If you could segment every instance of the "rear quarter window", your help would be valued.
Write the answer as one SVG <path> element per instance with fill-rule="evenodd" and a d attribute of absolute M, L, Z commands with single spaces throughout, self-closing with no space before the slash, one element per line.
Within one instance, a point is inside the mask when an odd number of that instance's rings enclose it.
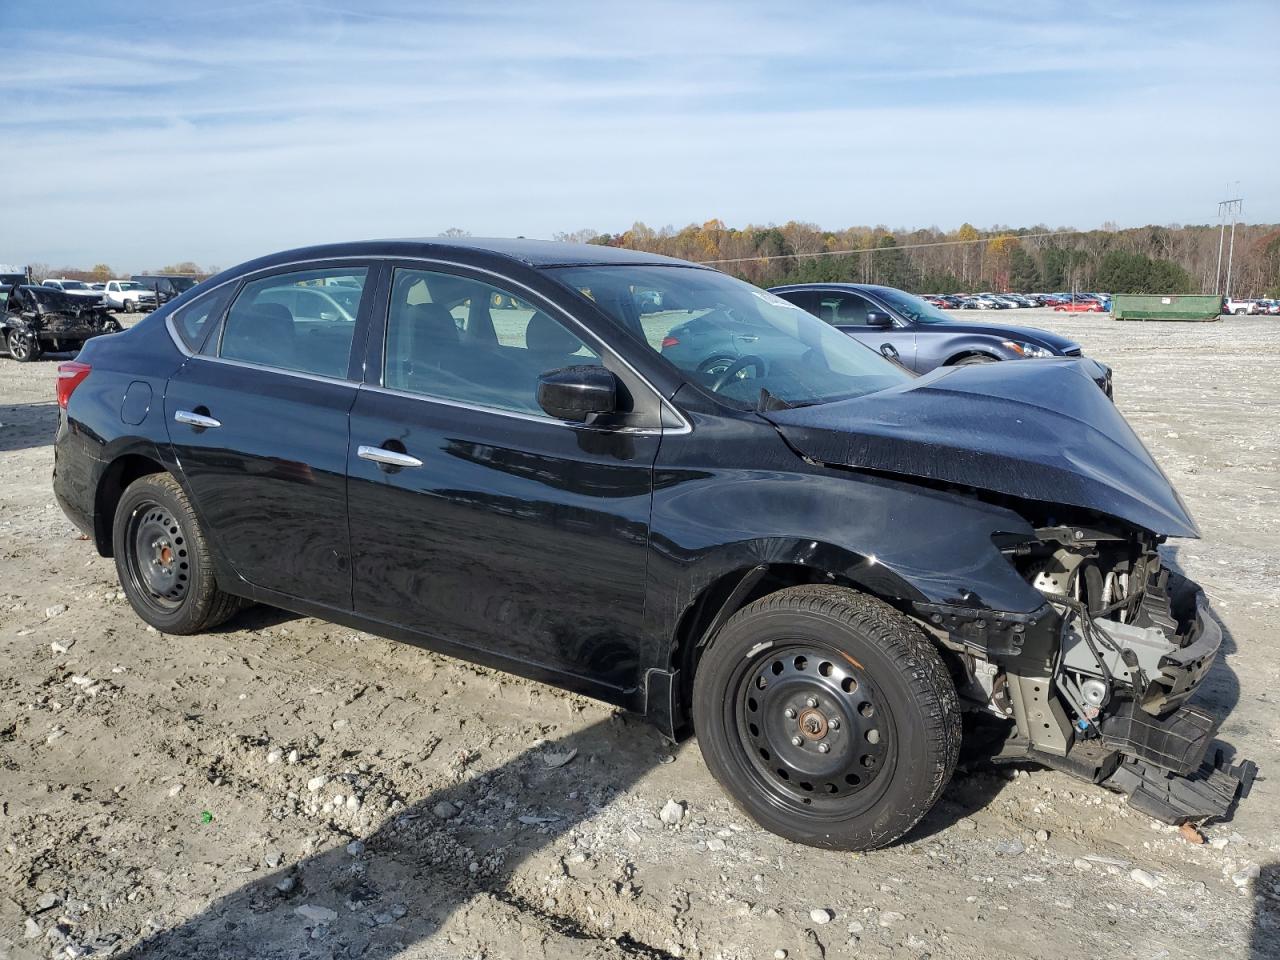
<path fill-rule="evenodd" d="M 228 284 L 197 299 L 175 312 L 171 319 L 172 327 L 191 353 L 199 352 L 210 331 L 217 325 L 230 299 L 234 284 Z"/>

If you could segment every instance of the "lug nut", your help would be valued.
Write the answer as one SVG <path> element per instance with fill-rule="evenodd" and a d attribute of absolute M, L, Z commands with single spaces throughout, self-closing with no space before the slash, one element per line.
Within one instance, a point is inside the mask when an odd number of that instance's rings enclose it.
<path fill-rule="evenodd" d="M 831 718 L 828 722 L 828 726 L 830 730 L 838 730 L 840 727 L 840 722 L 838 718 Z"/>
<path fill-rule="evenodd" d="M 806 699 L 806 705 L 811 708 L 815 708 L 818 706 L 818 702 L 817 698 L 811 696 Z"/>
<path fill-rule="evenodd" d="M 784 711 L 784 716 L 788 719 L 793 719 L 797 716 L 795 709 L 788 706 Z"/>
<path fill-rule="evenodd" d="M 793 746 L 799 747 L 803 744 L 803 739 L 799 736 L 794 736 L 790 739 Z"/>
<path fill-rule="evenodd" d="M 830 748 L 829 744 L 825 743 L 819 743 L 817 748 L 819 752 L 825 754 L 829 752 Z"/>

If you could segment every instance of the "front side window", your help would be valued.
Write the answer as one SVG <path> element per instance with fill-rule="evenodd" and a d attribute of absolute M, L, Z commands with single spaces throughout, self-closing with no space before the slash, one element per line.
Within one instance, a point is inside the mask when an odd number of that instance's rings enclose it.
<path fill-rule="evenodd" d="M 361 296 L 364 292 L 367 269 L 362 267 L 338 267 L 269 276 L 246 284 L 228 313 L 220 339 L 219 357 L 334 378 L 344 378 L 347 374 Z M 335 297 L 328 293 L 330 283 L 352 284 L 344 289 L 357 291 L 354 297 Z"/>
<path fill-rule="evenodd" d="M 865 395 L 903 382 L 912 376 L 878 354 L 788 301 L 744 282 L 711 270 L 668 266 L 585 266 L 546 269 L 547 273 L 598 305 L 612 320 L 680 370 L 685 378 L 737 405 L 755 408 L 764 399 L 789 405 L 804 405 Z"/>
<path fill-rule="evenodd" d="M 600 365 L 600 356 L 568 327 L 520 297 L 485 282 L 442 273 L 398 268 L 393 276 L 387 324 L 383 379 L 384 387 L 480 406 L 523 413 L 543 414 L 536 400 L 538 378 L 545 372 L 573 365 Z"/>

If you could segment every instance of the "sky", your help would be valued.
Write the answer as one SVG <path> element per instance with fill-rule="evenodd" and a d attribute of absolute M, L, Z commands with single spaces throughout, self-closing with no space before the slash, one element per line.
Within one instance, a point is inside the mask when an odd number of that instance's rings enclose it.
<path fill-rule="evenodd" d="M 225 267 L 268 252 L 325 241 L 434 235 L 454 226 L 478 235 L 546 237 L 583 228 L 619 233 L 638 220 L 656 228 L 718 218 L 733 226 L 804 220 L 830 228 L 880 224 L 901 228 L 1048 224 L 1074 227 L 1215 222 L 1218 202 L 1239 180 L 1246 222 L 1280 222 L 1280 2 L 977 2 L 610 2 L 393 2 L 145 2 L 0 0 L 5 40 L 0 72 L 0 177 L 6 196 L 0 223 L 0 262 L 87 266 L 104 261 L 123 273 L 188 260 Z"/>

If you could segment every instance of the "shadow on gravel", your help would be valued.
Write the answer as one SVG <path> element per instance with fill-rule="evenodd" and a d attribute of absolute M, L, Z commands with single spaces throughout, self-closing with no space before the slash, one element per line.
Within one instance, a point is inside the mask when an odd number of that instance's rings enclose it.
<path fill-rule="evenodd" d="M 45 403 L 9 404 L 0 405 L 0 453 L 52 445 L 58 423 L 58 407 L 54 400 Z"/>
<path fill-rule="evenodd" d="M 1258 878 L 1254 881 L 1255 913 L 1252 930 L 1250 960 L 1275 960 L 1280 957 L 1280 862 L 1262 866 Z"/>
<path fill-rule="evenodd" d="M 571 940 L 585 939 L 583 954 L 601 941 L 570 918 L 546 911 L 540 897 L 529 903 L 510 881 L 521 864 L 588 819 L 634 785 L 647 771 L 665 742 L 645 724 L 616 717 L 525 752 L 499 768 L 469 782 L 441 788 L 395 814 L 362 840 L 366 849 L 352 856 L 343 844 L 261 876 L 216 901 L 188 921 L 152 935 L 116 956 L 136 960 L 217 958 L 223 960 L 317 957 L 390 957 L 419 945 L 412 956 L 424 955 L 422 947 L 456 911 L 475 908 L 481 936 L 501 943 L 495 956 L 546 956 L 548 928 Z M 666 955 L 622 937 L 608 945 L 649 960 Z M 608 788 L 592 789 L 586 768 L 610 774 Z M 576 749 L 577 755 L 563 767 L 552 767 L 546 760 Z M 509 922 L 514 914 L 533 915 L 538 921 L 527 926 Z M 438 945 L 443 954 L 465 953 L 463 943 Z"/>

